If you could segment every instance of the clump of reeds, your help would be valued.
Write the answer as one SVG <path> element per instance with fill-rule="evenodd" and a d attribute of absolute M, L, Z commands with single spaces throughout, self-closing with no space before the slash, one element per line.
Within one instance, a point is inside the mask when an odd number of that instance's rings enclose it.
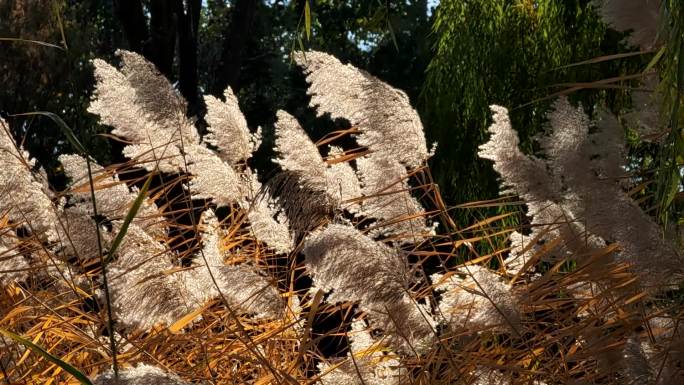
<path fill-rule="evenodd" d="M 352 128 L 332 133 L 315 144 L 294 117 L 281 110 L 275 128 L 278 175 L 266 182 L 247 162 L 260 144 L 260 130 L 250 130 L 230 89 L 223 100 L 206 97 L 208 134 L 202 137 L 185 113 L 185 103 L 167 80 L 139 55 L 120 50 L 121 69 L 96 59 L 97 89 L 90 109 L 123 141 L 128 164 L 99 167 L 85 153 L 60 157 L 71 184 L 65 192 L 52 191 L 2 122 L 0 179 L 13 188 L 3 192 L 5 204 L 0 225 L 0 327 L 23 336 L 101 384 L 198 383 L 310 384 L 386 384 L 673 383 L 682 365 L 677 286 L 681 281 L 679 251 L 661 238 L 658 226 L 628 197 L 621 160 L 623 130 L 608 113 L 594 121 L 564 100 L 557 101 L 547 136 L 541 140 L 545 159 L 522 154 L 504 108 L 495 107 L 491 141 L 481 147 L 480 156 L 492 160 L 505 185 L 527 205 L 532 227 L 524 229 L 496 228 L 504 216 L 489 218 L 464 229 L 455 228 L 425 165 L 430 155 L 419 117 L 405 95 L 368 74 L 319 51 L 294 57 L 307 75 L 312 106 L 322 115 L 347 119 Z M 59 382 L 72 380 L 60 365 L 3 336 L 0 375 L 8 382 Z M 509 235 L 511 248 L 478 256 L 474 244 Z"/>

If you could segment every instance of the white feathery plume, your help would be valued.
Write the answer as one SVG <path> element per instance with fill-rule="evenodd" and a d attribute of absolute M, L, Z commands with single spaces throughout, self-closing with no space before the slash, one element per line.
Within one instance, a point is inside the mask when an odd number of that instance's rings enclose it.
<path fill-rule="evenodd" d="M 285 241 L 285 237 L 290 237 L 287 222 L 282 218 L 274 218 L 272 206 L 277 203 L 269 198 L 256 198 L 261 187 L 252 171 L 236 163 L 248 159 L 259 144 L 259 133 L 251 135 L 232 92 L 226 91 L 226 103 L 207 97 L 207 102 L 210 133 L 202 145 L 192 122 L 185 115 L 185 102 L 164 76 L 140 55 L 119 49 L 118 54 L 122 59 L 122 67 L 120 71 L 101 60 L 94 61 L 97 82 L 95 96 L 88 110 L 99 115 L 103 123 L 114 126 L 113 134 L 122 137 L 132 143 L 124 148 L 124 155 L 141 163 L 149 170 L 157 168 L 163 172 L 183 172 L 187 169 L 193 177 L 190 183 L 190 192 L 197 198 L 211 199 L 219 206 L 238 204 L 249 211 L 252 227 L 257 237 L 279 252 L 290 252 L 293 240 Z M 220 155 L 206 147 L 207 143 L 216 146 Z"/>
<path fill-rule="evenodd" d="M 560 99 L 550 117 L 553 132 L 563 129 L 573 130 L 582 142 L 578 150 L 581 157 L 576 165 L 570 164 L 560 169 L 575 199 L 568 199 L 573 205 L 572 209 L 575 216 L 584 222 L 589 232 L 602 239 L 616 242 L 620 247 L 619 260 L 630 263 L 641 276 L 642 282 L 648 286 L 676 280 L 682 274 L 674 271 L 671 266 L 681 266 L 682 258 L 672 246 L 663 240 L 661 229 L 621 188 L 620 183 L 615 177 L 601 172 L 606 167 L 614 170 L 624 163 L 623 151 L 619 148 L 624 146 L 624 132 L 614 124 L 602 125 L 597 133 L 588 135 L 588 120 L 577 121 L 572 117 L 578 112 L 564 99 Z M 586 124 L 584 128 L 576 127 L 581 124 Z M 563 124 L 567 119 L 571 124 Z M 604 114 L 603 122 L 607 121 Z"/>
<path fill-rule="evenodd" d="M 554 104 L 554 110 L 550 115 L 551 132 L 540 142 L 548 157 L 546 161 L 523 155 L 517 147 L 518 139 L 504 108 L 493 106 L 494 122 L 489 128 L 492 135 L 489 142 L 481 146 L 480 156 L 494 161 L 494 168 L 501 175 L 504 185 L 520 195 L 527 202 L 534 225 L 543 222 L 557 224 L 542 240 L 550 240 L 557 236 L 562 238 L 567 252 L 576 253 L 583 249 L 594 249 L 604 246 L 606 240 L 617 243 L 621 248 L 618 259 L 631 264 L 646 286 L 676 280 L 679 274 L 673 273 L 671 266 L 681 266 L 681 258 L 671 245 L 663 240 L 659 228 L 622 190 L 618 179 L 623 161 L 623 133 L 612 118 L 607 118 L 603 112 L 598 133 L 589 134 L 590 122 L 582 110 L 572 107 L 566 99 L 562 98 Z M 533 237 L 546 230 L 538 229 L 533 230 Z"/>
<path fill-rule="evenodd" d="M 322 363 L 317 366 L 321 375 L 320 382 L 324 385 L 398 385 L 407 379 L 408 372 L 395 355 L 383 353 L 381 344 L 373 339 L 363 321 L 359 320 L 354 320 L 351 325 L 351 330 L 349 334 L 350 347 L 347 359 L 334 368 L 330 364 Z"/>
<path fill-rule="evenodd" d="M 416 236 L 428 236 L 434 233 L 434 229 L 427 226 L 422 205 L 410 194 L 405 167 L 398 163 L 373 154 L 356 159 L 356 163 L 364 197 L 358 215 L 377 219 L 379 227 L 373 230 L 373 235 L 393 235 L 401 237 L 401 241 L 415 241 Z"/>
<path fill-rule="evenodd" d="M 287 253 L 293 249 L 293 242 L 287 218 L 281 212 L 278 201 L 262 190 L 262 184 L 258 181 L 256 173 L 247 168 L 242 172 L 238 172 L 230 165 L 222 160 L 212 151 L 200 145 L 189 145 L 188 150 L 188 171 L 194 176 L 190 183 L 190 191 L 195 198 L 212 199 L 219 207 L 237 204 L 247 211 L 250 226 L 256 238 L 264 243 L 279 253 Z"/>
<path fill-rule="evenodd" d="M 519 275 L 530 259 L 529 253 L 522 252 L 529 242 L 525 241 L 526 236 L 517 231 L 514 231 L 509 234 L 508 239 L 510 242 L 510 253 L 504 260 L 504 266 L 508 274 L 515 275 Z"/>
<path fill-rule="evenodd" d="M 52 195 L 49 190 L 46 180 L 35 175 L 31 170 L 35 165 L 35 159 L 30 159 L 29 154 L 16 144 L 9 131 L 8 125 L 0 117 L 0 165 L 0 195 L 5 199 L 5 213 L 12 222 L 26 226 L 36 236 L 48 241 L 55 241 L 57 236 L 56 229 L 58 225 L 58 215 L 59 207 L 55 207 L 51 199 Z"/>
<path fill-rule="evenodd" d="M 606 336 L 602 335 L 600 329 L 586 328 L 587 335 L 581 338 L 583 344 L 593 347 L 598 347 L 597 351 L 594 356 L 597 366 L 601 373 L 619 378 L 620 382 L 628 385 L 657 384 L 654 374 L 661 376 L 665 374 L 664 367 L 654 356 L 648 336 L 644 337 L 634 332 L 623 337 L 623 346 L 606 346 Z"/>
<path fill-rule="evenodd" d="M 659 76 L 657 72 L 653 72 L 643 77 L 641 82 L 640 89 L 632 91 L 631 95 L 632 99 L 632 111 L 623 115 L 624 119 L 628 122 L 630 128 L 634 129 L 638 132 L 641 139 L 648 142 L 658 143 L 662 143 L 665 138 L 668 130 L 667 123 L 663 118 L 664 114 L 661 114 L 663 106 L 663 93 L 658 88 Z"/>
<path fill-rule="evenodd" d="M 597 122 L 600 129 L 589 135 L 591 121 L 581 107 L 574 108 L 566 98 L 559 98 L 553 105 L 553 109 L 549 116 L 549 132 L 541 138 L 540 143 L 543 150 L 548 159 L 546 163 L 551 175 L 560 182 L 564 189 L 575 189 L 588 183 L 584 182 L 593 179 L 599 181 L 608 181 L 608 185 L 614 185 L 625 176 L 625 146 L 624 131 L 613 115 L 604 110 L 599 110 Z"/>
<path fill-rule="evenodd" d="M 256 267 L 248 263 L 228 267 L 224 263 L 224 254 L 221 249 L 221 239 L 224 234 L 215 215 L 212 210 L 208 210 L 203 213 L 201 220 L 203 225 L 202 236 L 203 245 L 201 255 L 195 258 L 191 269 L 176 274 L 183 284 L 188 301 L 196 303 L 203 303 L 221 295 L 234 306 L 245 312 L 253 314 L 258 318 L 277 318 L 283 315 L 285 308 L 285 303 L 272 283 L 265 277 L 259 273 Z"/>
<path fill-rule="evenodd" d="M 116 173 L 110 173 L 101 166 L 91 161 L 91 169 L 98 213 L 112 220 L 122 219 L 127 215 L 139 192 L 136 186 L 129 188 L 126 183 L 120 181 Z M 63 167 L 65 174 L 71 181 L 70 204 L 74 205 L 84 215 L 93 215 L 93 209 L 86 160 L 82 156 L 73 154 L 60 155 L 59 160 Z M 167 229 L 160 211 L 156 204 L 151 199 L 144 199 L 133 221 L 152 236 L 161 238 L 166 235 Z"/>
<path fill-rule="evenodd" d="M 406 188 L 406 168 L 414 169 L 422 166 L 430 155 L 428 151 L 420 118 L 410 104 L 408 97 L 401 91 L 393 88 L 369 74 L 350 65 L 344 65 L 333 56 L 320 52 L 295 53 L 295 61 L 304 68 L 309 83 L 310 105 L 316 107 L 319 115 L 329 113 L 333 119 L 340 118 L 348 119 L 361 132 L 356 137 L 357 142 L 371 151 L 371 155 L 357 159 L 363 195 L 372 196 L 387 190 L 389 184 L 401 181 L 399 189 Z M 421 215 L 424 211 L 421 206 L 408 192 L 378 198 L 374 197 L 368 200 L 369 209 L 361 209 L 360 215 L 384 221 L 397 222 L 409 217 L 414 218 L 406 224 L 397 223 L 384 229 L 386 235 L 398 235 L 410 230 L 414 234 L 431 233 L 431 228 L 427 227 Z"/>
<path fill-rule="evenodd" d="M 352 125 L 358 127 L 361 132 L 357 139 L 359 144 L 381 154 L 380 157 L 394 159 L 410 168 L 419 168 L 429 156 L 420 119 L 405 93 L 390 86 L 365 72 L 350 65 L 344 65 L 334 56 L 321 52 L 309 51 L 305 53 L 295 53 L 294 57 L 297 64 L 303 67 L 310 85 L 308 92 L 312 97 L 310 105 L 317 108 L 320 116 L 328 112 L 333 119 L 340 118 L 348 119 Z"/>
<path fill-rule="evenodd" d="M 330 303 L 338 303 L 350 300 L 361 302 L 363 306 L 392 303 L 402 298 L 405 294 L 408 267 L 405 261 L 391 248 L 366 236 L 352 226 L 337 224 L 331 224 L 321 231 L 313 234 L 306 240 L 303 252 L 306 258 L 306 267 L 313 279 L 315 287 L 330 293 L 329 298 Z"/>
<path fill-rule="evenodd" d="M 422 354 L 434 347 L 435 329 L 438 323 L 433 317 L 431 308 L 429 304 L 420 303 L 406 295 L 396 302 L 372 308 L 368 315 L 368 321 L 374 326 L 384 331 L 385 335 L 384 340 L 386 344 L 392 347 L 399 353 L 416 354 Z"/>
<path fill-rule="evenodd" d="M 246 176 L 249 178 L 249 195 L 250 199 L 246 199 L 241 202 L 242 207 L 248 210 L 247 215 L 251 230 L 257 239 L 263 242 L 278 253 L 289 253 L 294 247 L 294 241 L 290 229 L 289 220 L 283 211 L 278 201 L 267 192 L 263 192 L 261 184 L 256 173 L 250 173 Z"/>
<path fill-rule="evenodd" d="M 166 372 L 160 368 L 145 364 L 138 364 L 137 366 L 118 371 L 118 382 L 112 369 L 97 376 L 94 380 L 94 385 L 190 385 L 190 383 L 183 380 L 175 374 Z"/>
<path fill-rule="evenodd" d="M 195 176 L 190 182 L 190 190 L 194 197 L 211 199 L 220 207 L 236 203 L 247 212 L 250 227 L 256 238 L 279 253 L 288 253 L 293 249 L 294 245 L 288 219 L 282 211 L 277 200 L 264 191 L 256 173 L 247 168 L 241 173 L 237 173 L 231 166 L 224 162 L 214 153 L 205 147 L 193 146 L 194 150 L 188 156 L 190 163 L 187 169 Z"/>
<path fill-rule="evenodd" d="M 549 132 L 539 140 L 543 151 L 547 158 L 546 165 L 549 172 L 563 186 L 571 182 L 567 179 L 576 179 L 589 173 L 589 159 L 585 158 L 583 151 L 589 130 L 590 119 L 583 111 L 581 107 L 576 108 L 572 106 L 566 98 L 559 98 L 554 102 L 552 111 L 548 116 Z M 565 174 L 572 173 L 572 175 Z"/>
<path fill-rule="evenodd" d="M 205 119 L 208 124 L 208 134 L 203 137 L 204 141 L 216 147 L 218 150 L 220 158 L 229 164 L 235 165 L 251 157 L 253 152 L 258 148 L 261 142 L 261 136 L 259 131 L 253 135 L 250 131 L 245 119 L 239 108 L 238 100 L 229 87 L 224 91 L 225 102 L 209 95 L 204 96 L 204 100 L 207 107 L 207 112 Z"/>
<path fill-rule="evenodd" d="M 526 263 L 541 252 L 544 259 L 550 262 L 554 262 L 565 257 L 569 257 L 584 249 L 598 249 L 606 246 L 604 240 L 594 234 L 588 233 L 583 221 L 575 217 L 568 207 L 549 201 L 542 202 L 528 202 L 529 214 L 535 213 L 530 223 L 532 230 L 529 235 L 524 235 L 516 231 L 509 235 L 511 253 L 504 261 L 509 274 L 518 274 Z M 551 248 L 549 243 L 558 239 L 563 240 Z"/>
<path fill-rule="evenodd" d="M 407 292 L 409 268 L 404 258 L 391 248 L 364 235 L 354 227 L 338 224 L 331 224 L 321 231 L 313 234 L 306 239 L 303 251 L 306 267 L 315 287 L 330 293 L 328 299 L 332 304 L 348 301 L 358 301 L 361 309 L 369 313 L 369 317 L 374 325 L 384 328 L 388 338 L 387 344 L 398 350 L 407 351 L 415 350 L 420 351 L 427 346 L 433 335 L 433 322 L 429 313 L 412 300 Z"/>
<path fill-rule="evenodd" d="M 191 142 L 196 142 L 199 138 L 194 127 L 186 117 L 187 104 L 178 91 L 173 88 L 167 78 L 157 70 L 153 64 L 137 53 L 124 50 L 117 50 L 116 54 L 121 58 L 121 72 L 135 91 L 135 102 L 143 107 L 145 111 L 145 117 L 159 124 L 161 129 L 168 133 L 179 131 L 183 138 Z"/>
<path fill-rule="evenodd" d="M 203 213 L 202 220 L 203 245 L 201 255 L 195 257 L 191 268 L 178 271 L 172 260 L 172 255 L 158 242 L 153 239 L 136 225 L 131 225 L 118 251 L 118 258 L 110 264 L 110 273 L 112 277 L 110 287 L 113 306 L 122 324 L 135 328 L 148 329 L 157 324 L 169 325 L 194 309 L 199 305 L 222 295 L 231 305 L 242 311 L 253 314 L 258 318 L 277 318 L 284 310 L 283 302 L 274 286 L 251 265 L 224 266 L 220 243 L 222 231 L 214 214 L 210 209 Z M 115 228 L 121 223 L 115 222 Z"/>
<path fill-rule="evenodd" d="M 582 223 L 576 221 L 572 213 L 564 206 L 560 196 L 563 183 L 558 177 L 559 173 L 551 173 L 545 161 L 522 153 L 518 148 L 519 140 L 517 133 L 513 129 L 506 109 L 498 106 L 490 106 L 494 114 L 492 125 L 488 128 L 491 136 L 488 142 L 480 146 L 479 156 L 494 161 L 494 168 L 502 177 L 503 193 L 516 193 L 526 201 L 532 221 L 532 232 L 528 239 L 537 239 L 541 243 L 562 235 L 570 243 L 583 238 L 585 231 Z M 506 262 L 521 268 L 524 262 L 537 252 L 538 246 L 529 247 L 524 241 L 524 237 L 518 232 L 511 234 L 512 254 Z M 561 149 L 553 149 L 553 145 L 562 146 L 548 139 L 547 146 L 559 156 L 558 163 L 569 162 L 564 157 L 574 157 L 573 153 L 564 156 Z"/>
<path fill-rule="evenodd" d="M 516 274 L 539 249 L 539 245 L 528 245 L 529 241 L 536 238 L 540 244 L 563 234 L 565 239 L 573 241 L 583 240 L 584 229 L 581 223 L 575 222 L 571 213 L 558 203 L 562 183 L 547 171 L 547 165 L 543 160 L 523 154 L 518 148 L 519 142 L 517 132 L 513 130 L 506 108 L 498 106 L 490 106 L 494 114 L 492 124 L 488 129 L 491 134 L 490 140 L 480 146 L 479 156 L 494 161 L 493 167 L 501 176 L 502 194 L 516 193 L 528 204 L 528 213 L 532 218 L 532 231 L 526 243 L 523 235 L 515 232 L 510 235 L 512 252 L 505 262 L 511 273 Z M 561 244 L 561 250 L 557 250 L 563 257 L 569 251 Z"/>
<path fill-rule="evenodd" d="M 337 162 L 330 165 L 327 170 L 328 189 L 332 197 L 336 198 L 337 201 L 345 201 L 360 197 L 362 194 L 362 189 L 356 172 L 348 162 Z M 329 151 L 329 158 L 334 158 L 343 155 L 343 150 L 335 146 L 330 146 Z M 358 203 L 350 202 L 343 207 L 353 213 L 358 213 Z"/>
<path fill-rule="evenodd" d="M 684 376 L 684 328 L 679 315 L 664 315 L 652 317 L 646 320 L 643 326 L 649 331 L 628 335 L 624 347 L 616 354 L 601 358 L 604 365 L 613 365 L 608 368 L 618 369 L 628 384 L 650 384 L 665 385 L 682 383 Z"/>
<path fill-rule="evenodd" d="M 190 182 L 190 191 L 194 198 L 211 200 L 219 206 L 227 206 L 239 202 L 245 195 L 245 183 L 240 175 L 229 165 L 223 161 L 211 150 L 202 146 L 193 144 L 186 146 L 188 153 L 187 157 L 188 163 L 188 170 L 193 176 Z"/>
<path fill-rule="evenodd" d="M 285 170 L 295 172 L 301 175 L 311 185 L 322 191 L 327 188 L 326 171 L 327 167 L 315 144 L 311 140 L 308 135 L 300 125 L 296 118 L 284 111 L 280 110 L 277 113 L 277 120 L 275 124 L 276 134 L 276 151 L 281 155 L 275 161 Z"/>
<path fill-rule="evenodd" d="M 136 329 L 146 330 L 157 324 L 169 325 L 191 311 L 199 304 L 184 302 L 183 287 L 177 279 L 169 278 L 168 273 L 175 267 L 171 260 L 172 256 L 166 250 L 163 245 L 151 237 L 137 225 L 130 225 L 123 241 L 117 251 L 117 258 L 108 265 L 109 287 L 113 310 L 122 325 Z M 113 224 L 116 232 L 120 229 L 121 222 L 116 220 Z"/>
<path fill-rule="evenodd" d="M 98 256 L 99 250 L 96 240 L 96 223 L 92 218 L 91 212 L 79 206 L 66 208 L 60 215 L 60 225 L 57 229 L 59 244 L 58 253 L 67 258 L 74 257 L 79 260 L 84 261 Z M 107 248 L 111 239 L 110 234 L 101 227 L 102 244 L 103 248 Z"/>
<path fill-rule="evenodd" d="M 249 168 L 245 168 L 243 172 L 238 172 L 235 168 L 220 158 L 212 151 L 199 145 L 191 145 L 188 155 L 189 164 L 188 169 L 194 176 L 190 183 L 190 189 L 193 196 L 199 198 L 212 199 L 219 207 L 237 204 L 247 211 L 250 227 L 256 238 L 264 243 L 279 253 L 288 253 L 295 246 L 289 228 L 289 221 L 281 211 L 278 201 L 264 191 L 256 173 Z M 257 139 L 253 139 L 253 150 L 259 145 Z"/>
<path fill-rule="evenodd" d="M 162 172 L 174 172 L 184 167 L 181 150 L 181 140 L 184 144 L 199 143 L 199 137 L 191 121 L 185 118 L 185 103 L 167 80 L 138 54 L 118 49 L 117 54 L 123 59 L 121 72 L 99 58 L 94 60 L 96 83 L 94 97 L 88 108 L 89 112 L 99 115 L 102 122 L 114 127 L 113 134 L 121 137 L 130 142 L 123 150 L 124 155 L 139 162 L 148 170 L 153 170 L 158 167 Z"/>
<path fill-rule="evenodd" d="M 357 176 L 352 167 L 346 162 L 339 162 L 332 165 L 327 165 L 317 148 L 295 118 L 283 110 L 277 112 L 278 119 L 275 125 L 276 129 L 276 150 L 281 156 L 275 160 L 284 170 L 296 173 L 309 187 L 325 193 L 335 207 L 344 200 L 361 197 L 361 190 Z M 340 155 L 342 149 L 331 147 L 331 156 Z M 352 205 L 349 205 L 350 212 L 354 210 Z"/>
<path fill-rule="evenodd" d="M 456 275 L 445 277 L 440 274 L 435 274 L 431 277 L 437 291 L 444 291 L 438 306 L 440 312 L 447 324 L 455 328 L 459 328 L 483 330 L 496 330 L 520 332 L 521 318 L 518 302 L 509 284 L 503 282 L 501 278 L 488 269 L 480 266 L 475 265 L 462 268 L 467 277 L 461 278 Z"/>
<path fill-rule="evenodd" d="M 614 29 L 621 32 L 630 32 L 630 34 L 626 39 L 629 44 L 644 50 L 652 49 L 657 43 L 661 2 L 661 0 L 594 0 L 594 5 L 598 7 L 598 10 L 604 22 Z"/>
<path fill-rule="evenodd" d="M 507 109 L 501 106 L 491 105 L 491 109 L 493 113 L 493 123 L 487 128 L 491 135 L 489 141 L 479 146 L 479 154 L 481 158 L 492 160 L 494 169 L 502 178 L 502 194 L 516 194 L 528 202 L 556 201 L 559 184 L 555 179 L 551 178 L 546 170 L 546 166 L 543 160 L 523 154 L 519 149 L 519 139 L 516 131 L 512 128 Z"/>
<path fill-rule="evenodd" d="M 178 273 L 184 289 L 187 300 L 193 300 L 197 303 L 205 303 L 222 295 L 236 311 L 253 315 L 255 319 L 277 319 L 283 315 L 284 309 L 284 303 L 273 283 L 259 273 L 257 268 L 249 265 L 226 266 L 222 265 L 216 266 L 210 266 L 217 284 L 221 290 L 220 294 L 211 278 L 206 266 L 201 261 L 193 266 L 193 270 L 186 272 Z"/>
<path fill-rule="evenodd" d="M 285 214 L 279 208 L 277 202 L 269 197 L 257 197 L 250 207 L 247 215 L 250 223 L 250 228 L 257 239 L 263 242 L 278 253 L 289 253 L 294 247 L 294 241 L 290 232 L 289 221 Z"/>
<path fill-rule="evenodd" d="M 156 127 L 146 119 L 142 106 L 138 105 L 135 100 L 135 90 L 122 73 L 117 69 L 101 59 L 94 59 L 93 64 L 96 83 L 94 96 L 90 103 L 88 111 L 100 117 L 101 122 L 114 127 L 114 133 L 123 137 L 133 143 L 147 141 L 146 135 L 148 131 L 153 134 Z"/>
<path fill-rule="evenodd" d="M 0 235 L 0 287 L 7 285 L 12 282 L 19 282 L 25 280 L 29 275 L 29 264 L 23 255 L 18 251 L 16 236 L 12 230 L 4 229 Z"/>

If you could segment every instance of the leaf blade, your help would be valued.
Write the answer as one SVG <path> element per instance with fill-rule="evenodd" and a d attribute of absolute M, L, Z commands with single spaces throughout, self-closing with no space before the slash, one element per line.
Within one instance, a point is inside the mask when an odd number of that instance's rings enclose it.
<path fill-rule="evenodd" d="M 40 355 L 45 359 L 55 364 L 73 376 L 83 385 L 93 385 L 89 378 L 77 369 L 69 364 L 48 352 L 46 350 L 30 341 L 16 334 L 0 328 L 0 333 Z"/>
<path fill-rule="evenodd" d="M 311 24 L 312 26 L 311 17 L 311 11 L 310 7 L 309 0 L 306 0 L 305 3 L 304 11 L 305 25 L 305 30 L 307 41 L 309 41 L 311 37 Z"/>
<path fill-rule="evenodd" d="M 42 41 L 28 39 L 16 38 L 0 37 L 0 41 L 19 42 L 23 43 L 27 43 L 39 45 L 47 47 L 54 48 L 64 51 L 64 48 L 55 44 Z"/>
<path fill-rule="evenodd" d="M 36 111 L 32 112 L 29 112 L 11 115 L 14 116 L 44 116 L 49 118 L 57 124 L 67 138 L 67 139 L 76 150 L 83 156 L 87 156 L 87 153 L 84 147 L 77 138 L 72 129 L 56 114 L 51 112 L 43 111 Z"/>
<path fill-rule="evenodd" d="M 130 224 L 137 214 L 146 196 L 150 186 L 153 174 L 150 174 L 138 194 L 133 204 L 129 210 L 124 220 L 120 229 L 112 243 L 107 256 L 104 262 L 106 264 L 110 262 L 123 240 Z"/>

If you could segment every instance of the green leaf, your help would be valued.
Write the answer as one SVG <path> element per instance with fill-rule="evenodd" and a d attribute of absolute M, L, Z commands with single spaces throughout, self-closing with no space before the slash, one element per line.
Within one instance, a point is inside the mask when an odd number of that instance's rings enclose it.
<path fill-rule="evenodd" d="M 387 20 L 387 27 L 389 32 L 394 46 L 397 51 L 399 51 L 399 48 L 395 33 L 390 20 L 389 21 L 389 17 Z"/>
<path fill-rule="evenodd" d="M 11 115 L 14 116 L 32 116 L 34 115 L 45 116 L 49 118 L 58 125 L 73 147 L 83 156 L 87 156 L 87 152 L 75 135 L 73 131 L 58 115 L 51 112 L 39 111 L 34 112 L 30 112 Z"/>
<path fill-rule="evenodd" d="M 298 36 L 297 40 L 299 47 L 302 52 L 305 52 L 305 50 L 303 42 L 300 36 L 299 38 Z"/>
<path fill-rule="evenodd" d="M 60 31 L 63 48 L 64 52 L 68 50 L 68 48 L 64 26 L 64 24 L 61 13 L 61 4 L 56 2 L 54 3 L 53 4 L 53 11 L 55 14 L 57 20 L 57 24 L 59 28 Z"/>
<path fill-rule="evenodd" d="M 128 212 L 123 222 L 120 230 L 113 241 L 110 248 L 106 259 L 105 260 L 105 264 L 109 263 L 112 259 L 124 238 L 130 224 L 135 217 L 147 194 L 152 178 L 153 174 L 150 174 L 138 194 L 132 206 Z"/>
<path fill-rule="evenodd" d="M 65 49 L 62 47 L 51 43 L 40 41 L 27 39 L 15 38 L 10 38 L 0 37 L 0 41 L 7 41 L 18 42 L 35 44 L 52 48 L 56 48 L 64 51 Z"/>
<path fill-rule="evenodd" d="M 679 173 L 675 170 L 672 174 L 669 181 L 669 187 L 665 197 L 664 196 L 664 201 L 663 205 L 666 207 L 670 206 L 674 200 L 679 190 Z"/>
<path fill-rule="evenodd" d="M 304 11 L 305 17 L 305 29 L 307 40 L 308 41 L 310 40 L 311 36 L 311 11 L 309 3 L 309 0 L 306 0 L 305 3 Z"/>
<path fill-rule="evenodd" d="M 71 365 L 51 354 L 41 347 L 26 339 L 18 335 L 3 329 L 0 329 L 0 334 L 10 338 L 18 343 L 23 345 L 27 348 L 40 355 L 45 359 L 57 365 L 77 379 L 82 385 L 93 385 L 93 383 L 82 373 Z"/>
<path fill-rule="evenodd" d="M 666 50 L 666 46 L 664 46 L 660 48 L 660 50 L 654 56 L 646 67 L 643 72 L 647 72 L 657 64 L 663 55 Z"/>
<path fill-rule="evenodd" d="M 593 64 L 620 59 L 643 55 L 648 54 L 654 51 L 636 51 L 634 52 L 621 53 L 615 54 L 603 55 L 586 60 L 570 64 L 558 66 L 544 72 L 553 71 L 563 69 L 575 67 L 589 64 Z M 651 63 L 644 71 L 645 72 L 655 63 Z M 655 56 L 662 55 L 659 51 Z M 654 56 L 653 60 L 658 61 Z"/>

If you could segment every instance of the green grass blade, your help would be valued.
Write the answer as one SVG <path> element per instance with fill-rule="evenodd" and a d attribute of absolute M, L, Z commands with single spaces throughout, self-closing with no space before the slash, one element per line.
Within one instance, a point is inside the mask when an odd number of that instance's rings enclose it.
<path fill-rule="evenodd" d="M 58 115 L 51 112 L 41 111 L 37 111 L 31 112 L 11 115 L 14 116 L 35 116 L 33 115 L 43 116 L 47 117 L 57 124 L 73 147 L 83 156 L 87 156 L 87 152 L 75 135 L 73 131 Z"/>
<path fill-rule="evenodd" d="M 299 47 L 302 52 L 305 52 L 305 48 L 302 40 L 301 37 L 298 37 L 297 40 Z"/>
<path fill-rule="evenodd" d="M 65 52 L 66 50 L 67 52 L 68 48 L 65 30 L 64 26 L 64 22 L 61 13 L 62 12 L 61 8 L 61 4 L 57 2 L 56 2 L 54 3 L 53 4 L 53 11 L 55 15 L 58 27 L 60 31 L 62 43 Z"/>
<path fill-rule="evenodd" d="M 123 240 L 130 224 L 135 217 L 147 194 L 153 175 L 150 174 L 138 194 L 132 206 L 128 212 L 124 220 L 120 230 L 113 241 L 105 259 L 105 264 L 109 263 Z"/>
<path fill-rule="evenodd" d="M 604 62 L 637 56 L 649 54 L 653 52 L 653 50 L 647 50 L 643 51 L 639 51 L 606 55 L 596 57 L 578 62 L 565 65 L 558 66 L 544 72 L 548 72 L 580 66 L 591 64 L 595 64 Z"/>
<path fill-rule="evenodd" d="M 26 39 L 16 38 L 12 38 L 0 37 L 0 41 L 4 41 L 17 42 L 34 44 L 43 46 L 53 48 L 59 49 L 64 51 L 64 48 L 60 46 L 50 43 L 42 41 Z"/>
<path fill-rule="evenodd" d="M 666 51 L 666 46 L 664 46 L 660 48 L 660 49 L 647 65 L 643 72 L 647 72 L 651 69 L 659 62 L 663 55 Z"/>
<path fill-rule="evenodd" d="M 77 379 L 82 385 L 93 385 L 93 383 L 82 373 L 71 365 L 51 354 L 41 347 L 26 339 L 18 335 L 3 329 L 0 329 L 0 334 L 8 337 L 36 353 L 40 355 L 45 359 L 57 365 Z"/>
<path fill-rule="evenodd" d="M 308 41 L 310 40 L 311 36 L 312 21 L 311 20 L 311 11 L 310 7 L 309 0 L 306 0 L 305 3 L 304 11 L 305 15 L 304 14 L 305 22 L 305 29 L 307 40 Z"/>
<path fill-rule="evenodd" d="M 399 46 L 391 20 L 390 21 L 389 10 L 388 12 L 386 22 L 387 28 L 394 46 L 397 51 L 399 51 Z"/>
<path fill-rule="evenodd" d="M 93 208 L 93 213 L 97 218 L 97 208 L 94 190 L 94 186 L 90 164 L 91 158 L 88 154 L 85 148 L 78 139 L 71 128 L 56 114 L 50 112 L 40 111 L 18 114 L 12 116 L 31 116 L 35 115 L 48 117 L 57 125 L 77 152 L 84 157 L 85 157 L 88 169 L 88 177 L 90 185 Z M 118 367 L 116 357 L 116 349 L 114 337 L 111 307 L 107 282 L 106 271 L 104 267 L 105 263 L 103 259 L 100 230 L 99 225 L 96 225 L 98 251 L 102 265 L 102 272 L 105 295 L 107 301 L 108 323 L 108 329 L 111 346 L 113 366 L 115 378 L 118 378 Z M 118 239 L 120 244 L 121 239 Z"/>

